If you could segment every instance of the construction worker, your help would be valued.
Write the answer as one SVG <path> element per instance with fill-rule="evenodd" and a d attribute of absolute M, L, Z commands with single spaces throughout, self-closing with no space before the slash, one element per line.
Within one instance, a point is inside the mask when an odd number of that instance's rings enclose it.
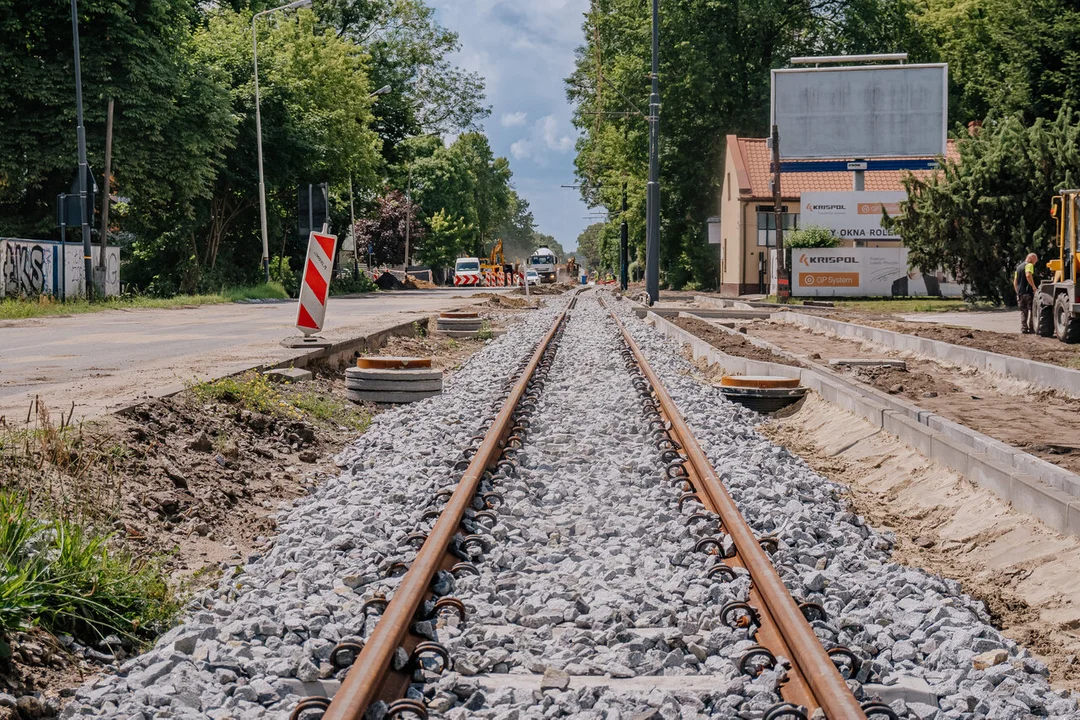
<path fill-rule="evenodd" d="M 1024 260 L 1016 268 L 1014 276 L 1014 286 L 1021 315 L 1021 334 L 1033 334 L 1033 314 L 1032 309 L 1036 286 L 1034 277 L 1035 265 L 1038 259 L 1036 253 L 1029 253 Z"/>

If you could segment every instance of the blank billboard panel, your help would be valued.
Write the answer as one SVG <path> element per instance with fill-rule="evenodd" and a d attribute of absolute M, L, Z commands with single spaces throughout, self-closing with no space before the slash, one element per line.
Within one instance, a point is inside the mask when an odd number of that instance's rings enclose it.
<path fill-rule="evenodd" d="M 947 130 L 947 64 L 911 65 L 786 69 L 772 71 L 772 122 L 779 128 L 781 157 L 785 159 L 854 159 L 892 157 L 931 157 L 945 153 Z"/>

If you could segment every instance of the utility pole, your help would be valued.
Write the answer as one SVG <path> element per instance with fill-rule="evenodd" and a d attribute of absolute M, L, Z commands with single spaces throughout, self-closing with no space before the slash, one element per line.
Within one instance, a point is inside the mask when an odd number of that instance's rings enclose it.
<path fill-rule="evenodd" d="M 104 274 L 107 264 L 106 255 L 110 202 L 110 190 L 112 151 L 114 104 L 114 99 L 110 97 L 108 101 L 107 110 L 105 154 L 105 163 L 103 183 L 102 213 L 100 239 L 99 270 L 102 274 L 102 287 L 104 290 Z"/>
<path fill-rule="evenodd" d="M 773 178 L 774 219 L 777 254 L 776 267 L 778 300 L 785 303 L 790 293 L 787 283 L 786 262 L 786 254 L 784 250 L 783 229 L 783 216 L 781 180 L 780 141 L 778 126 L 774 123 L 771 135 Z"/>
<path fill-rule="evenodd" d="M 409 253 L 411 222 L 412 218 L 411 207 L 411 179 L 412 173 L 410 160 L 408 167 L 408 174 L 406 198 L 407 204 L 407 214 L 406 223 L 405 244 L 404 271 L 404 281 L 408 282 Z"/>
<path fill-rule="evenodd" d="M 80 196 L 80 207 L 83 249 L 84 253 L 84 278 L 86 298 L 89 302 L 93 298 L 92 283 L 93 273 L 90 228 L 90 211 L 88 200 L 88 168 L 83 111 L 81 79 L 81 68 L 77 0 L 71 0 L 75 75 L 76 85 L 77 123 L 78 157 L 79 166 L 78 175 L 78 184 Z"/>
<path fill-rule="evenodd" d="M 649 109 L 650 136 L 649 175 L 647 190 L 646 288 L 651 304 L 658 301 L 659 290 L 660 196 L 659 173 L 659 123 L 660 101 L 658 75 L 659 74 L 659 0 L 652 0 L 652 54 L 651 91 Z"/>
<path fill-rule="evenodd" d="M 624 178 L 622 189 L 621 215 L 620 232 L 620 285 L 622 290 L 626 291 L 628 287 L 628 230 L 627 213 L 628 209 L 627 200 L 627 188 L 626 181 Z"/>
<path fill-rule="evenodd" d="M 353 240 L 353 273 L 354 279 L 359 277 L 358 254 L 358 241 L 356 236 L 353 183 L 352 173 L 350 172 L 349 188 L 350 192 L 350 230 Z"/>

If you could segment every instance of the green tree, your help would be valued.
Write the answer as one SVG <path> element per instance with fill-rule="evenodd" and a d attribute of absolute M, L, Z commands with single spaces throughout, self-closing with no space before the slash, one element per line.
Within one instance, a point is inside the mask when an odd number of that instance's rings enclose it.
<path fill-rule="evenodd" d="M 1051 198 L 1059 187 L 1075 187 L 1080 180 L 1080 113 L 1064 106 L 1054 120 L 1039 119 L 1027 126 L 1017 115 L 987 124 L 977 136 L 958 141 L 959 161 L 947 163 L 942 172 L 922 181 L 910 175 L 905 182 L 910 198 L 901 205 L 902 215 L 887 222 L 896 228 L 909 251 L 909 263 L 916 268 L 945 268 L 970 287 L 973 294 L 999 301 L 1012 299 L 1012 270 L 1029 250 L 1045 259 L 1056 246 L 1054 222 L 1049 213 Z"/>
<path fill-rule="evenodd" d="M 445 210 L 440 210 L 429 218 L 428 223 L 429 230 L 416 257 L 424 264 L 434 267 L 453 267 L 457 258 L 467 253 L 474 236 L 474 229 L 461 218 L 454 218 L 447 214 Z"/>
<path fill-rule="evenodd" d="M 783 0 L 665 0 L 662 22 L 661 83 L 663 107 L 661 114 L 661 268 L 668 284 L 679 287 L 691 281 L 705 286 L 715 282 L 715 253 L 706 244 L 705 220 L 716 212 L 726 134 L 764 136 L 768 126 L 770 70 L 785 65 L 790 57 L 832 51 L 857 52 L 913 51 L 912 60 L 925 59 L 913 45 L 918 36 L 909 0 L 832 0 L 812 3 Z M 575 106 L 574 123 L 583 132 L 577 147 L 576 170 L 587 205 L 607 207 L 615 225 L 619 220 L 622 190 L 628 188 L 631 256 L 643 260 L 648 128 L 640 114 L 612 119 L 602 113 L 647 111 L 648 88 L 644 80 L 650 68 L 650 17 L 635 0 L 595 0 L 584 24 L 585 43 L 577 54 L 576 70 L 567 80 L 568 97 Z"/>
<path fill-rule="evenodd" d="M 408 137 L 430 132 L 452 132 L 475 129 L 491 110 L 484 104 L 484 80 L 477 74 L 463 70 L 452 63 L 451 56 L 461 49 L 458 35 L 441 26 L 435 19 L 433 10 L 421 0 L 323 0 L 315 5 L 320 17 L 342 37 L 364 49 L 370 56 L 372 87 L 390 86 L 393 91 L 380 99 L 374 109 L 376 128 L 384 144 L 383 150 L 391 164 L 403 159 L 396 147 Z"/>
<path fill-rule="evenodd" d="M 576 260 L 578 264 L 593 270 L 597 269 L 606 264 L 604 254 L 602 250 L 602 240 L 607 223 L 592 223 L 577 238 Z"/>
<path fill-rule="evenodd" d="M 939 48 L 940 59 L 948 62 L 951 82 L 950 115 L 959 122 L 1020 114 L 1028 123 L 1039 117 L 1053 117 L 1063 102 L 1077 103 L 1080 99 L 1080 85 L 1077 81 L 1080 68 L 1080 10 L 1072 0 L 923 0 L 916 21 L 933 46 Z"/>
<path fill-rule="evenodd" d="M 328 182 L 340 189 L 348 183 L 350 169 L 361 187 L 374 186 L 378 139 L 371 127 L 369 90 L 365 60 L 360 48 L 319 27 L 312 11 L 303 10 L 258 22 L 260 88 L 268 218 L 272 255 L 302 255 L 304 240 L 294 234 L 297 185 L 309 182 Z M 252 281 L 257 277 L 260 257 L 253 66 L 250 12 L 213 11 L 195 37 L 195 59 L 220 77 L 228 90 L 238 131 L 196 229 L 177 237 L 177 232 L 143 236 L 136 240 L 130 278 L 163 293 L 178 289 L 177 268 L 190 268 L 185 275 L 199 284 Z"/>
<path fill-rule="evenodd" d="M 193 50 L 192 33 L 200 18 L 193 0 L 83 0 L 78 7 L 88 156 L 93 170 L 103 171 L 105 113 L 109 97 L 115 99 L 112 192 L 130 199 L 126 216 L 114 215 L 122 230 L 151 235 L 192 226 L 224 162 L 223 153 L 233 140 L 235 129 L 226 92 L 215 69 L 198 60 Z M 69 5 L 0 0 L 0 97 L 0 179 L 0 234 L 55 236 L 55 195 L 67 191 L 76 175 L 77 159 L 74 73 Z"/>
<path fill-rule="evenodd" d="M 834 248 L 839 246 L 841 241 L 829 229 L 819 226 L 811 225 L 785 234 L 784 241 L 785 246 L 789 248 Z"/>

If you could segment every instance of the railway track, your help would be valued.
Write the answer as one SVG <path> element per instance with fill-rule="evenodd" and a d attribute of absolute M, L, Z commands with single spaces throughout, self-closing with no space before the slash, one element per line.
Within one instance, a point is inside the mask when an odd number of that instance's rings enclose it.
<path fill-rule="evenodd" d="M 420 527 L 409 538 L 422 544 L 369 638 L 362 643 L 349 642 L 338 647 L 339 654 L 355 658 L 334 698 L 308 698 L 297 705 L 291 717 L 320 716 L 328 720 L 358 719 L 374 708 L 376 717 L 429 717 L 427 706 L 409 690 L 434 659 L 440 670 L 450 670 L 453 652 L 433 639 L 430 626 L 446 611 L 467 622 L 467 606 L 449 593 L 452 581 L 439 581 L 438 574 L 479 573 L 475 565 L 462 559 L 462 549 L 490 547 L 492 526 L 500 521 L 495 511 L 503 499 L 499 492 L 505 481 L 517 472 L 518 461 L 563 334 L 574 313 L 577 296 L 558 317 L 532 354 L 483 436 L 477 436 L 458 467 L 463 472 L 451 494 L 439 493 L 431 500 L 430 527 Z M 697 535 L 695 550 L 716 557 L 706 576 L 716 583 L 732 582 L 745 573 L 749 580 L 747 595 L 723 606 L 722 620 L 755 644 L 731 659 L 750 678 L 780 666 L 779 690 L 782 700 L 765 709 L 765 718 L 809 718 L 817 711 L 831 720 L 864 719 L 870 716 L 897 717 L 887 705 L 857 701 L 837 665 L 850 673 L 857 658 L 849 649 L 837 646 L 826 652 L 808 621 L 826 619 L 821 605 L 797 602 L 786 589 L 765 550 L 776 545 L 776 539 L 756 537 L 737 508 L 675 404 L 629 332 L 613 311 L 607 321 L 618 329 L 616 341 L 640 403 L 632 411 L 641 412 L 671 488 L 669 500 L 681 510 L 692 502 L 702 506 L 685 520 Z"/>
<path fill-rule="evenodd" d="M 544 718 L 870 718 L 969 719 L 1079 716 L 1076 700 L 1048 688 L 1045 665 L 992 629 L 981 605 L 964 596 L 959 585 L 891 562 L 889 539 L 864 525 L 839 496 L 841 491 L 753 431 L 761 417 L 724 401 L 719 392 L 693 379 L 679 354 L 621 304 L 589 291 L 571 301 L 565 296 L 528 315 L 503 338 L 488 345 L 449 380 L 442 396 L 384 412 L 339 460 L 344 472 L 280 515 L 275 545 L 192 602 L 182 625 L 161 638 L 154 649 L 79 690 L 65 716 L 260 718 Z M 972 657 L 999 647 L 1007 662 L 973 670 Z"/>

